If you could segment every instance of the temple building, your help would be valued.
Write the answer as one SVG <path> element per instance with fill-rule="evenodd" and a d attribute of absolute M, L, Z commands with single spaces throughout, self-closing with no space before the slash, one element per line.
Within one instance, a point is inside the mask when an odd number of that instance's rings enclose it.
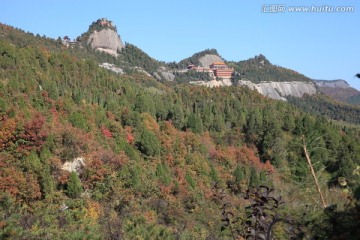
<path fill-rule="evenodd" d="M 215 62 L 210 65 L 210 68 L 198 67 L 193 64 L 189 65 L 187 69 L 190 70 L 194 70 L 198 72 L 208 72 L 212 77 L 214 76 L 220 78 L 231 78 L 234 71 L 234 69 L 233 68 L 229 68 L 224 62 Z"/>

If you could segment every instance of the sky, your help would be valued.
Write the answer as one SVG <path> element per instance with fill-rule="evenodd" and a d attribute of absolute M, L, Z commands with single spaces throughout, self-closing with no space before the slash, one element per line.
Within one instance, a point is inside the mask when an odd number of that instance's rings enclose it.
<path fill-rule="evenodd" d="M 215 48 L 224 59 L 230 61 L 239 61 L 248 59 L 260 54 L 264 54 L 271 63 L 300 72 L 310 78 L 327 80 L 344 79 L 352 86 L 360 90 L 360 79 L 354 78 L 355 74 L 360 72 L 360 0 L 224 0 L 220 1 L 210 0 L 108 0 L 95 1 L 88 0 L 1 0 L 0 22 L 43 36 L 54 38 L 62 37 L 66 35 L 73 39 L 87 31 L 90 24 L 100 18 L 104 17 L 112 21 L 116 26 L 123 42 L 127 42 L 135 45 L 157 60 L 168 62 L 179 61 L 205 49 Z M 310 8 L 311 12 L 293 12 L 291 7 Z M 335 12 L 337 7 L 350 7 L 354 10 L 347 12 Z"/>

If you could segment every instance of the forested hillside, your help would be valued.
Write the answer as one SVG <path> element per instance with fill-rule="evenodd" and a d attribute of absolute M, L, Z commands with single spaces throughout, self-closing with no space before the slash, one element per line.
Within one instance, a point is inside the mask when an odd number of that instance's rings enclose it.
<path fill-rule="evenodd" d="M 289 82 L 296 81 L 307 82 L 311 81 L 309 78 L 295 71 L 271 64 L 270 62 L 264 55 L 260 54 L 260 55 L 254 57 L 247 60 L 236 62 L 229 62 L 228 65 L 234 68 L 238 75 L 235 80 L 247 80 L 255 83 L 266 82 Z"/>
<path fill-rule="evenodd" d="M 298 107 L 304 111 L 319 115 L 324 116 L 330 119 L 336 120 L 359 125 L 360 123 L 360 107 L 355 105 L 351 105 L 343 102 L 337 101 L 325 95 L 317 94 L 319 95 L 311 96 L 308 95 L 301 98 L 288 97 L 288 101 Z"/>
<path fill-rule="evenodd" d="M 0 26 L 0 239 L 233 239 L 258 235 L 265 236 L 269 227 L 275 239 L 351 239 L 359 235 L 360 133 L 358 128 L 334 123 L 323 117 L 304 112 L 285 102 L 271 100 L 244 87 L 209 88 L 189 85 L 160 83 L 153 78 L 135 71 L 120 75 L 99 67 L 100 59 L 106 57 L 108 62 L 121 60 L 83 48 L 66 48 L 59 41 L 34 36 L 4 25 Z M 124 55 L 128 61 L 150 70 L 158 66 L 149 60 L 147 64 L 137 57 L 142 51 L 128 44 Z M 311 159 L 327 209 L 323 208 L 306 160 L 308 155 Z M 71 171 L 64 165 L 72 162 L 80 163 Z"/>

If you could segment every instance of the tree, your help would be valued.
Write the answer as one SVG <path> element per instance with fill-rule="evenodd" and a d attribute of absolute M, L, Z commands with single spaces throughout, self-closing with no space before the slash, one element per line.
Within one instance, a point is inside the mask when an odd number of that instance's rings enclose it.
<path fill-rule="evenodd" d="M 70 177 L 67 186 L 67 192 L 68 196 L 72 198 L 76 198 L 79 197 L 82 192 L 82 185 L 80 180 L 76 172 L 72 172 L 70 175 Z"/>
<path fill-rule="evenodd" d="M 184 114 L 182 109 L 180 105 L 181 104 L 175 104 L 172 110 L 171 109 L 170 115 L 173 125 L 178 129 L 182 129 L 184 125 Z"/>
<path fill-rule="evenodd" d="M 190 129 L 195 133 L 201 133 L 203 130 L 203 126 L 202 119 L 200 118 L 201 117 L 195 114 L 194 114 L 190 115 L 190 116 L 188 120 L 188 124 L 187 124 Z"/>
<path fill-rule="evenodd" d="M 255 167 L 251 167 L 250 172 L 249 183 L 249 187 L 258 186 L 259 186 L 260 183 L 258 175 L 256 170 Z"/>
<path fill-rule="evenodd" d="M 313 178 L 316 186 L 317 191 L 320 197 L 322 203 L 323 209 L 325 209 L 327 205 L 326 206 L 325 200 L 322 194 L 322 192 L 319 185 L 318 180 L 313 167 L 310 156 L 309 155 L 306 144 L 304 134 L 302 137 L 303 144 L 303 148 L 305 156 L 307 161 Z"/>
<path fill-rule="evenodd" d="M 155 156 L 160 154 L 161 145 L 159 141 L 155 135 L 149 131 L 145 129 L 144 129 L 141 134 L 139 139 L 136 144 L 138 148 L 144 155 L 149 156 Z"/>
<path fill-rule="evenodd" d="M 235 181 L 238 183 L 242 181 L 243 180 L 245 176 L 243 175 L 245 175 L 243 167 L 240 167 L 240 165 L 238 165 L 235 170 L 233 174 L 234 178 L 235 176 Z"/>

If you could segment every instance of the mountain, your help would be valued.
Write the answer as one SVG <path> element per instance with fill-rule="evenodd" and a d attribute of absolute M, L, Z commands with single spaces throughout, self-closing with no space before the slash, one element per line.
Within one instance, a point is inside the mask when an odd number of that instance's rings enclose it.
<path fill-rule="evenodd" d="M 110 21 L 105 18 L 102 18 L 92 23 L 89 27 L 88 31 L 78 38 L 94 49 L 100 51 L 110 54 L 117 57 L 118 53 L 126 46 L 122 42 L 120 36 L 118 35 L 116 26 Z"/>
<path fill-rule="evenodd" d="M 232 62 L 228 65 L 232 67 L 240 74 L 240 79 L 250 81 L 254 83 L 267 82 L 311 82 L 311 79 L 293 70 L 274 65 L 263 55 L 261 54 L 247 60 L 236 62 Z"/>
<path fill-rule="evenodd" d="M 360 104 L 360 91 L 357 90 L 353 88 L 344 80 L 314 80 L 315 83 L 318 87 L 320 91 L 326 95 L 331 97 L 339 101 L 348 103 L 353 104 Z"/>
<path fill-rule="evenodd" d="M 207 49 L 205 50 L 194 54 L 190 57 L 182 60 L 178 63 L 172 63 L 171 67 L 174 68 L 181 69 L 185 69 L 190 65 L 194 65 L 198 66 L 207 67 L 208 68 L 211 63 L 217 61 L 223 61 L 216 49 Z"/>
<path fill-rule="evenodd" d="M 227 62 L 220 57 L 216 50 L 209 50 L 209 49 L 195 54 L 189 58 L 182 60 L 176 66 L 176 68 L 183 68 L 182 72 L 177 70 L 177 76 L 174 81 L 184 82 L 211 87 L 220 86 L 229 86 L 233 85 L 238 86 L 245 86 L 257 91 L 263 95 L 273 99 L 286 101 L 286 97 L 289 96 L 301 97 L 305 94 L 312 95 L 317 92 L 314 83 L 307 77 L 292 70 L 273 65 L 261 54 L 245 61 L 235 62 Z M 212 62 L 226 62 L 228 68 L 235 70 L 231 79 L 222 79 L 209 76 L 207 69 Z M 192 65 L 201 67 L 195 69 L 196 72 L 190 72 L 185 68 Z"/>
<path fill-rule="evenodd" d="M 360 163 L 360 126 L 332 120 L 312 113 L 288 102 L 272 100 L 244 86 L 214 88 L 156 80 L 151 73 L 162 68 L 176 70 L 167 64 L 156 61 L 134 45 L 126 44 L 117 57 L 93 49 L 84 42 L 66 44 L 62 41 L 34 35 L 0 23 L 0 239 L 238 239 L 245 238 L 254 231 L 266 237 L 268 229 L 272 230 L 272 237 L 278 239 L 348 239 L 359 234 L 359 217 Z M 360 114 L 330 102 L 325 106 L 330 112 L 356 119 Z M 323 193 L 327 208 L 323 208 L 307 162 L 311 157 L 319 191 Z M 324 102 L 318 99 L 317 109 L 322 110 Z M 282 219 L 287 219 L 284 223 L 276 224 Z M 310 106 L 311 99 L 303 105 Z"/>

